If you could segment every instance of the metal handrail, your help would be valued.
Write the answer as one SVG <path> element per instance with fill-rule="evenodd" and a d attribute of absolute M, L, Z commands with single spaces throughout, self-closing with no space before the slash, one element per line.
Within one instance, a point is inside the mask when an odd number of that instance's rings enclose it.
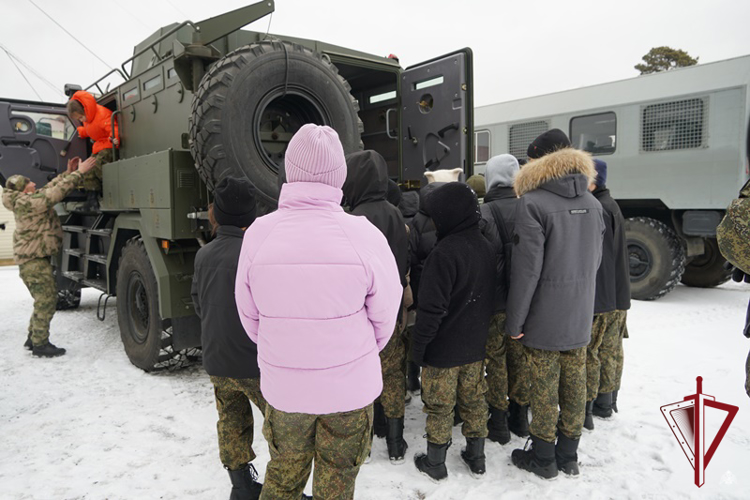
<path fill-rule="evenodd" d="M 128 79 L 119 68 L 114 68 L 103 76 L 87 87 L 83 90 L 89 91 L 88 90 L 95 86 L 99 91 L 100 94 L 104 94 L 107 92 L 102 91 L 101 86 L 100 88 L 99 83 L 106 79 L 111 75 L 116 72 L 120 74 L 123 79 L 123 81 L 127 81 Z"/>
<path fill-rule="evenodd" d="M 162 57 L 155 48 L 155 46 L 184 27 L 189 25 L 196 32 L 200 32 L 200 27 L 191 21 L 189 20 L 180 24 L 163 35 L 146 47 L 129 58 L 122 63 L 121 67 L 123 71 L 127 76 L 126 80 L 130 78 L 131 76 L 125 66 L 138 57 L 150 50 L 152 50 L 156 56 L 158 61 L 162 61 Z"/>

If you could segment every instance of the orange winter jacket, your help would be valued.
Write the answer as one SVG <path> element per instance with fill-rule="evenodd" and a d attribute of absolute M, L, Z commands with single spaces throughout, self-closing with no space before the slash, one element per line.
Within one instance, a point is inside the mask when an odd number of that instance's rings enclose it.
<path fill-rule="evenodd" d="M 71 99 L 76 100 L 81 103 L 84 109 L 86 120 L 82 126 L 78 127 L 78 133 L 80 138 L 91 138 L 94 142 L 92 153 L 95 154 L 105 149 L 112 147 L 111 137 L 112 133 L 112 112 L 108 109 L 98 104 L 93 96 L 89 93 L 85 91 L 76 91 Z M 119 130 L 115 122 L 115 137 L 119 139 Z"/>

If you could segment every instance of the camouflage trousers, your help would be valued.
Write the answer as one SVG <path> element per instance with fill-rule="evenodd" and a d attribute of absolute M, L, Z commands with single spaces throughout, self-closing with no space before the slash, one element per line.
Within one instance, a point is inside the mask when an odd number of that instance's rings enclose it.
<path fill-rule="evenodd" d="M 525 347 L 531 376 L 530 405 L 533 418 L 530 425 L 530 434 L 548 442 L 556 442 L 556 429 L 570 439 L 578 439 L 581 435 L 585 415 L 586 393 L 586 347 L 561 352 L 557 351 L 548 351 Z"/>
<path fill-rule="evenodd" d="M 113 153 L 111 147 L 98 152 L 93 156 L 96 158 L 94 166 L 91 170 L 83 174 L 79 187 L 87 191 L 102 192 L 103 165 L 104 165 L 113 161 Z"/>
<path fill-rule="evenodd" d="M 28 329 L 28 336 L 32 341 L 33 345 L 38 346 L 46 344 L 49 338 L 50 323 L 56 310 L 57 298 L 57 290 L 50 258 L 37 258 L 19 265 L 19 273 L 22 280 L 29 291 L 34 301 L 33 311 Z"/>
<path fill-rule="evenodd" d="M 628 334 L 626 321 L 627 317 L 627 311 L 618 310 L 611 313 L 611 319 L 603 338 L 599 352 L 599 357 L 601 361 L 601 372 L 598 390 L 599 393 L 609 393 L 620 389 L 624 361 L 623 338 L 627 338 Z"/>
<path fill-rule="evenodd" d="M 746 376 L 745 387 L 747 395 L 750 397 L 750 353 L 749 351 L 748 356 L 746 362 Z"/>
<path fill-rule="evenodd" d="M 406 386 L 406 351 L 405 340 L 399 332 L 397 327 L 386 346 L 380 353 L 381 368 L 383 380 L 383 389 L 381 395 L 376 401 L 382 404 L 386 418 L 404 418 L 405 408 Z"/>
<path fill-rule="evenodd" d="M 586 401 L 592 401 L 596 398 L 599 391 L 601 365 L 600 354 L 600 350 L 605 334 L 612 324 L 612 316 L 613 312 L 594 314 L 593 320 L 590 344 L 587 346 L 586 361 L 586 386 L 587 390 Z"/>
<path fill-rule="evenodd" d="M 492 407 L 507 411 L 509 406 L 508 398 L 522 406 L 528 406 L 529 378 L 524 348 L 520 341 L 511 339 L 505 332 L 506 313 L 499 313 L 492 318 L 489 331 L 485 364 L 487 388 L 486 401 Z"/>
<path fill-rule="evenodd" d="M 319 415 L 281 412 L 268 404 L 266 412 L 263 433 L 268 443 L 271 459 L 267 466 L 261 500 L 299 500 L 309 477 L 314 459 L 316 464 L 313 476 L 313 497 L 317 500 L 349 500 L 354 497 L 355 481 L 362 464 L 370 452 L 373 415 L 373 404 L 364 408 L 348 412 Z"/>
<path fill-rule="evenodd" d="M 422 384 L 421 397 L 424 404 L 423 411 L 427 414 L 426 423 L 427 441 L 436 444 L 445 444 L 451 440 L 454 415 L 454 407 L 458 407 L 459 413 L 463 419 L 462 434 L 466 437 L 486 437 L 488 433 L 487 427 L 488 411 L 485 395 L 487 386 L 484 375 L 484 364 L 482 360 L 471 364 L 448 368 L 441 368 L 426 366 L 422 368 Z"/>
<path fill-rule="evenodd" d="M 225 377 L 211 376 L 210 379 L 213 385 L 219 419 L 217 423 L 217 428 L 220 458 L 223 465 L 230 470 L 238 470 L 244 465 L 254 460 L 256 456 L 252 447 L 254 435 L 254 420 L 250 400 L 264 413 L 267 404 L 260 391 L 260 378 L 254 378 L 238 379 Z"/>

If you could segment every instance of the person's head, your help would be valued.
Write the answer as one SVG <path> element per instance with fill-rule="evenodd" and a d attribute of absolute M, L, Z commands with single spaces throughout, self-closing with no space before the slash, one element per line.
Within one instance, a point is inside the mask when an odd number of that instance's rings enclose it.
<path fill-rule="evenodd" d="M 466 183 L 475 191 L 477 197 L 482 198 L 485 196 L 486 192 L 485 182 L 485 178 L 479 174 L 475 174 L 468 178 Z"/>
<path fill-rule="evenodd" d="M 388 183 L 388 189 L 386 197 L 387 201 L 396 207 L 399 207 L 402 199 L 402 192 L 400 188 L 396 182 L 389 178 Z"/>
<path fill-rule="evenodd" d="M 606 188 L 607 174 L 607 164 L 603 160 L 597 159 L 593 159 L 594 165 L 596 172 L 596 177 L 593 183 L 595 187 L 602 188 Z"/>
<path fill-rule="evenodd" d="M 83 106 L 80 101 L 76 99 L 72 99 L 68 101 L 66 107 L 68 116 L 74 121 L 86 122 L 85 110 Z"/>
<path fill-rule="evenodd" d="M 529 146 L 527 150 L 527 156 L 531 159 L 535 159 L 540 158 L 548 154 L 556 151 L 560 149 L 571 147 L 571 142 L 565 133 L 559 129 L 551 129 L 538 136 Z"/>
<path fill-rule="evenodd" d="M 425 172 L 424 175 L 427 179 L 429 184 L 436 182 L 457 182 L 464 171 L 460 168 L 456 168 L 451 170 L 445 169 L 430 171 Z"/>
<path fill-rule="evenodd" d="M 328 126 L 320 126 L 313 124 L 305 124 L 290 140 L 285 156 L 286 183 L 304 182 L 325 184 L 341 190 L 346 179 L 347 169 L 343 147 L 336 132 Z"/>
<path fill-rule="evenodd" d="M 345 158 L 346 164 L 346 178 L 341 188 L 347 205 L 352 209 L 363 203 L 368 203 L 386 200 L 389 188 L 388 169 L 385 159 L 377 152 L 373 150 L 364 150 L 348 154 Z"/>
<path fill-rule="evenodd" d="M 478 201 L 475 192 L 465 183 L 447 183 L 434 190 L 426 200 L 427 210 L 433 221 L 437 230 L 438 237 L 442 238 L 450 234 L 478 225 L 481 218 Z"/>
<path fill-rule="evenodd" d="M 256 218 L 256 207 L 255 188 L 248 180 L 243 178 L 226 177 L 219 182 L 214 191 L 214 200 L 212 212 L 213 218 L 217 226 L 233 226 L 241 228 L 248 228 Z"/>
<path fill-rule="evenodd" d="M 514 178 L 519 169 L 519 162 L 513 155 L 507 154 L 500 154 L 489 159 L 486 165 L 486 170 L 485 179 L 487 192 L 495 186 L 504 187 L 513 187 Z"/>
<path fill-rule="evenodd" d="M 6 180 L 5 188 L 27 194 L 33 194 L 36 190 L 36 184 L 27 177 L 20 175 L 13 175 Z"/>

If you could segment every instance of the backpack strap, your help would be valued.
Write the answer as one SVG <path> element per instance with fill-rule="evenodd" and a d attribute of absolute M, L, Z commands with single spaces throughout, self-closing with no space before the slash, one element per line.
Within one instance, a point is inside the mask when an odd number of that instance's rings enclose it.
<path fill-rule="evenodd" d="M 498 205 L 492 202 L 488 204 L 494 220 L 499 232 L 501 240 L 503 246 L 511 242 L 510 234 L 508 234 L 507 227 L 505 221 L 500 212 Z"/>

